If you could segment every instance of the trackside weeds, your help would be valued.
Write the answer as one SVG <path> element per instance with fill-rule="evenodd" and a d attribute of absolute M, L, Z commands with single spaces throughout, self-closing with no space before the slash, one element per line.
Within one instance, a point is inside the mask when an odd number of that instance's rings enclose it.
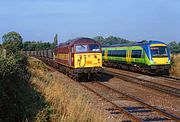
<path fill-rule="evenodd" d="M 85 96 L 79 92 L 77 95 L 76 89 L 72 87 L 74 86 L 69 85 L 67 79 L 63 78 L 61 79 L 54 75 L 55 72 L 51 71 L 49 71 L 45 64 L 40 61 L 33 58 L 30 58 L 29 63 L 29 70 L 31 73 L 31 83 L 35 88 L 35 89 L 41 93 L 50 106 L 45 109 L 41 110 L 37 115 L 35 119 L 36 122 L 45 121 L 47 120 L 55 122 L 62 122 L 60 121 L 67 122 L 75 122 L 73 121 L 80 122 L 85 122 L 83 121 L 92 122 L 102 122 L 106 121 L 101 116 L 99 112 L 95 112 L 95 110 L 91 109 L 92 105 L 90 104 Z"/>

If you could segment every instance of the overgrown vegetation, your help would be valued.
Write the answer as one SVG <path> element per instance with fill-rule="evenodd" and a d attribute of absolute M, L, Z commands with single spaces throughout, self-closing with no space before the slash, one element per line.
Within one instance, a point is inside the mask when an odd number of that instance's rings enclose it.
<path fill-rule="evenodd" d="M 22 38 L 19 33 L 13 32 L 9 32 L 3 36 L 3 43 L 1 48 L 0 46 L 0 121 L 7 122 L 31 121 L 33 121 L 36 115 L 40 111 L 46 109 L 49 105 L 48 103 L 44 101 L 44 99 L 39 92 L 38 92 L 33 88 L 29 82 L 31 76 L 28 71 L 27 67 L 28 61 L 27 57 L 22 55 L 19 53 L 22 48 Z M 6 51 L 2 52 L 3 49 L 6 49 Z"/>
<path fill-rule="evenodd" d="M 27 63 L 27 57 L 21 55 L 13 54 L 15 55 L 11 55 L 6 58 L 3 58 L 1 54 L 0 57 L 0 121 L 7 122 L 29 121 L 33 121 L 36 115 L 42 110 L 47 110 L 49 107 L 49 103 L 45 102 L 43 96 L 33 88 L 29 82 L 30 78 L 30 75 L 26 67 Z M 48 111 L 47 114 L 49 114 Z M 48 115 L 45 116 L 48 117 Z"/>
<path fill-rule="evenodd" d="M 91 108 L 92 105 L 89 103 L 87 98 L 83 94 L 83 93 L 77 90 L 75 84 L 71 84 L 72 82 L 67 81 L 66 76 L 61 76 L 57 75 L 52 71 L 48 71 L 47 66 L 46 68 L 45 64 L 40 61 L 35 59 L 31 59 L 30 64 L 30 70 L 32 74 L 32 76 L 31 83 L 35 86 L 37 90 L 43 94 L 46 100 L 50 103 L 51 107 L 50 112 L 51 110 L 50 119 L 51 121 L 56 122 L 100 122 L 105 121 L 101 116 L 99 112 L 92 109 Z M 44 120 L 46 112 L 42 111 L 36 116 L 36 121 L 41 122 L 39 121 Z"/>
<path fill-rule="evenodd" d="M 170 69 L 171 75 L 180 77 L 180 67 L 179 69 L 180 65 L 180 54 L 174 54 L 176 55 L 171 55 L 171 71 Z"/>

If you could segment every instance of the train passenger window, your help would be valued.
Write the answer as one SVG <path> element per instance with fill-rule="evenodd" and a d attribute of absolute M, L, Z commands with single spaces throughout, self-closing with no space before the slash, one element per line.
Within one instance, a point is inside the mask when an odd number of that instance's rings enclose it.
<path fill-rule="evenodd" d="M 105 51 L 103 49 L 102 54 L 103 57 L 105 52 Z"/>
<path fill-rule="evenodd" d="M 111 56 L 116 56 L 116 50 L 112 50 L 111 52 Z"/>
<path fill-rule="evenodd" d="M 100 50 L 100 46 L 96 44 L 90 44 L 89 46 L 90 52 L 99 52 Z"/>
<path fill-rule="evenodd" d="M 126 50 L 109 50 L 108 52 L 108 56 L 112 56 L 121 57 L 126 57 Z"/>
<path fill-rule="evenodd" d="M 111 56 L 111 51 L 109 49 L 108 54 L 108 56 Z"/>
<path fill-rule="evenodd" d="M 132 53 L 131 57 L 134 58 L 141 58 L 142 52 L 142 50 L 132 50 Z"/>
<path fill-rule="evenodd" d="M 116 50 L 109 50 L 108 52 L 108 56 L 116 56 Z"/>
<path fill-rule="evenodd" d="M 111 56 L 111 50 L 108 51 L 108 56 Z"/>
<path fill-rule="evenodd" d="M 126 57 L 126 50 L 118 50 L 118 57 Z"/>
<path fill-rule="evenodd" d="M 88 46 L 86 45 L 78 45 L 74 48 L 76 48 L 76 52 L 87 52 L 88 50 Z"/>

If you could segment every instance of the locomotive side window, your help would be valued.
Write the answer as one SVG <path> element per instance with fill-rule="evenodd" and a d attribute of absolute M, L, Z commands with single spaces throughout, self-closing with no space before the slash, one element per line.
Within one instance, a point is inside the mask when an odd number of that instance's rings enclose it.
<path fill-rule="evenodd" d="M 96 44 L 90 44 L 89 46 L 90 52 L 99 52 L 100 50 L 100 46 Z"/>
<path fill-rule="evenodd" d="M 135 58 L 141 58 L 142 52 L 142 50 L 132 50 L 132 56 L 130 57 Z"/>
<path fill-rule="evenodd" d="M 87 52 L 88 50 L 88 46 L 86 45 L 78 45 L 74 48 L 76 48 L 76 52 Z"/>
<path fill-rule="evenodd" d="M 71 53 L 75 52 L 74 51 L 74 48 L 72 46 L 71 48 Z"/>
<path fill-rule="evenodd" d="M 163 46 L 160 47 L 154 46 L 155 47 L 151 47 L 151 51 L 152 57 L 167 57 L 168 55 L 167 51 L 167 47 Z"/>

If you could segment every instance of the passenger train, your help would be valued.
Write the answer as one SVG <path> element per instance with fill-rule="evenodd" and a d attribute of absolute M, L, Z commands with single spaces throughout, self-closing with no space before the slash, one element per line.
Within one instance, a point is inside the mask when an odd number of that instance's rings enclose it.
<path fill-rule="evenodd" d="M 107 66 L 111 66 L 126 69 L 137 70 L 145 72 L 154 73 L 160 73 L 169 74 L 170 64 L 170 51 L 166 44 L 162 42 L 158 41 L 149 41 L 149 42 L 130 44 L 113 45 L 113 46 L 102 47 L 102 51 L 103 65 Z"/>

